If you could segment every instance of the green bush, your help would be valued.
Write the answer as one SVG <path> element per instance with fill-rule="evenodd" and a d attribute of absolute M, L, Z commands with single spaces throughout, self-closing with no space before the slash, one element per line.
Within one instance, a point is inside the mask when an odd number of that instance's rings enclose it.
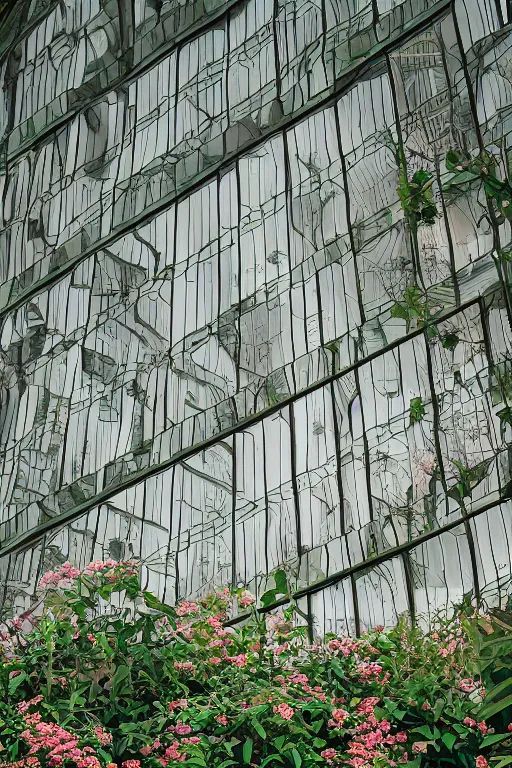
<path fill-rule="evenodd" d="M 201 768 L 345 766 L 352 768 L 382 768 L 386 766 L 501 768 L 512 762 L 512 727 L 508 731 L 512 710 L 499 691 L 492 700 L 503 705 L 490 711 L 481 681 L 494 679 L 493 663 L 484 665 L 495 647 L 501 651 L 501 662 L 512 646 L 504 628 L 477 614 L 438 621 L 437 629 L 426 634 L 402 621 L 392 630 L 377 628 L 360 639 L 330 636 L 312 644 L 292 603 L 285 611 L 264 614 L 256 609 L 254 598 L 245 590 L 217 592 L 197 602 L 182 602 L 172 609 L 140 589 L 135 563 L 92 563 L 81 574 L 68 564 L 42 577 L 43 602 L 37 612 L 6 623 L 0 638 L 3 650 L 0 666 L 0 752 L 5 764 L 31 768 L 62 765 L 83 768 L 157 768 L 182 764 Z M 227 618 L 240 609 L 248 614 L 235 628 L 226 624 Z M 494 632 L 501 642 L 488 646 Z"/>

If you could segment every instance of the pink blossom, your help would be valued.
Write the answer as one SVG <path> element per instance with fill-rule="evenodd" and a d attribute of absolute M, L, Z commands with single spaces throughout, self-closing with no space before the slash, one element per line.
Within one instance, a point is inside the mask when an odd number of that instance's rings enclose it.
<path fill-rule="evenodd" d="M 22 702 L 17 705 L 17 709 L 20 714 L 24 713 L 32 706 L 39 704 L 43 699 L 43 695 L 39 695 L 26 702 Z"/>
<path fill-rule="evenodd" d="M 195 602 L 183 601 L 177 605 L 175 609 L 177 616 L 183 616 L 194 615 L 199 613 L 200 609 L 199 605 Z"/>
<path fill-rule="evenodd" d="M 190 672 L 192 675 L 195 671 L 195 667 L 193 663 L 189 661 L 185 662 L 174 662 L 174 667 L 177 671 Z"/>
<path fill-rule="evenodd" d="M 238 655 L 233 657 L 227 656 L 226 659 L 237 667 L 239 668 L 243 668 L 246 664 L 247 662 L 247 658 L 245 654 L 240 654 Z"/>
<path fill-rule="evenodd" d="M 286 643 L 283 644 L 278 646 L 274 649 L 274 654 L 278 656 L 280 655 L 287 650 L 288 650 L 289 645 Z"/>
<path fill-rule="evenodd" d="M 141 754 L 145 757 L 149 756 L 152 752 L 153 750 L 151 746 L 144 746 L 139 749 L 140 754 Z"/>
<path fill-rule="evenodd" d="M 480 755 L 476 757 L 475 765 L 476 763 L 476 768 L 488 768 L 488 763 L 485 757 L 481 755 Z"/>
<path fill-rule="evenodd" d="M 176 727 L 175 732 L 179 735 L 187 735 L 191 733 L 192 732 L 192 728 L 187 724 L 179 722 Z"/>
<path fill-rule="evenodd" d="M 122 768 L 140 768 L 141 762 L 138 760 L 131 759 L 131 760 L 124 761 L 122 764 Z"/>
<path fill-rule="evenodd" d="M 427 743 L 425 742 L 414 742 L 412 746 L 412 750 L 414 754 L 425 753 L 427 752 Z"/>
<path fill-rule="evenodd" d="M 359 713 L 370 714 L 374 712 L 375 706 L 379 703 L 380 699 L 377 697 L 369 697 L 360 702 L 357 708 L 357 712 Z"/>
<path fill-rule="evenodd" d="M 323 757 L 330 765 L 337 756 L 337 753 L 335 749 L 331 748 L 328 748 L 320 753 L 321 757 Z"/>
<path fill-rule="evenodd" d="M 218 665 L 222 663 L 222 659 L 220 657 L 212 656 L 214 657 L 210 657 L 207 661 L 207 663 L 215 665 Z"/>
<path fill-rule="evenodd" d="M 487 734 L 488 730 L 488 726 L 486 725 L 484 721 L 477 723 L 478 730 L 484 735 Z"/>
<path fill-rule="evenodd" d="M 168 708 L 170 712 L 171 712 L 176 709 L 187 709 L 188 707 L 188 700 L 186 699 L 181 699 L 179 700 L 173 701 L 169 703 Z"/>
<path fill-rule="evenodd" d="M 477 688 L 477 685 L 473 679 L 470 678 L 459 681 L 458 685 L 459 689 L 464 692 L 469 693 L 473 691 Z"/>
<path fill-rule="evenodd" d="M 182 741 L 183 744 L 198 744 L 202 741 L 201 740 L 198 736 L 191 736 L 193 737 L 184 738 Z"/>
<path fill-rule="evenodd" d="M 290 720 L 293 717 L 294 713 L 293 709 L 287 704 L 283 702 L 277 706 L 274 706 L 273 709 L 274 713 L 278 714 L 286 720 Z"/>
<path fill-rule="evenodd" d="M 245 608 L 254 603 L 256 600 L 255 596 L 251 592 L 247 590 L 243 590 L 239 598 L 239 604 Z"/>
<path fill-rule="evenodd" d="M 309 678 L 304 674 L 297 674 L 289 678 L 289 680 L 292 683 L 303 686 L 308 684 L 309 682 Z"/>
<path fill-rule="evenodd" d="M 341 728 L 346 719 L 349 717 L 349 713 L 342 709 L 333 709 L 331 714 L 333 718 L 328 721 L 329 727 L 336 728 Z"/>
<path fill-rule="evenodd" d="M 186 755 L 182 754 L 178 751 L 180 744 L 178 741 L 174 741 L 165 751 L 165 757 L 168 759 L 177 761 L 182 762 L 186 759 Z"/>
<path fill-rule="evenodd" d="M 469 727 L 476 727 L 477 724 L 476 720 L 473 719 L 469 717 L 465 717 L 463 721 L 463 724 Z"/>
<path fill-rule="evenodd" d="M 215 718 L 216 722 L 217 722 L 220 724 L 225 726 L 228 725 L 228 718 L 224 715 L 220 715 L 216 717 Z"/>

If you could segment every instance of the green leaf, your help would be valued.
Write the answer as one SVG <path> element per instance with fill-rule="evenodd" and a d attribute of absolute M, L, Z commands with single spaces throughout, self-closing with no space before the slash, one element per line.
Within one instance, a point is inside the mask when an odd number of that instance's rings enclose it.
<path fill-rule="evenodd" d="M 493 768 L 503 768 L 508 765 L 512 764 L 512 756 L 508 756 L 510 757 L 506 757 L 500 761 L 500 762 L 493 766 Z"/>
<path fill-rule="evenodd" d="M 264 768 L 272 761 L 277 761 L 281 763 L 284 763 L 284 761 L 280 755 L 276 754 L 272 754 L 267 757 L 261 762 L 260 767 L 260 768 Z"/>
<path fill-rule="evenodd" d="M 391 307 L 390 312 L 391 316 L 395 318 L 403 319 L 408 320 L 409 318 L 409 314 L 408 309 L 401 304 L 397 302 Z"/>
<path fill-rule="evenodd" d="M 487 720 L 493 717 L 494 715 L 512 705 L 512 694 L 503 699 L 488 706 L 486 705 L 482 708 L 479 715 L 482 720 Z"/>
<path fill-rule="evenodd" d="M 346 675 L 344 670 L 340 663 L 336 659 L 332 658 L 329 665 L 337 677 L 342 680 L 346 680 Z"/>
<path fill-rule="evenodd" d="M 266 739 L 267 735 L 265 730 L 261 724 L 256 720 L 252 720 L 251 723 L 254 729 L 257 733 L 262 739 Z"/>
<path fill-rule="evenodd" d="M 274 739 L 273 743 L 278 750 L 281 751 L 286 739 L 286 737 L 284 736 L 280 736 L 275 739 Z"/>
<path fill-rule="evenodd" d="M 316 737 L 313 741 L 313 747 L 317 749 L 321 749 L 326 746 L 327 742 L 323 739 Z"/>
<path fill-rule="evenodd" d="M 458 336 L 454 333 L 449 333 L 441 336 L 441 343 L 443 347 L 449 350 L 454 350 L 457 346 L 459 344 L 459 340 Z"/>
<path fill-rule="evenodd" d="M 485 702 L 486 705 L 491 701 L 495 699 L 504 691 L 512 685 L 512 677 L 510 677 L 494 687 L 486 693 Z M 493 657 L 492 661 L 494 664 L 495 660 Z"/>
<path fill-rule="evenodd" d="M 299 768 L 302 764 L 302 759 L 297 749 L 293 748 L 291 752 L 292 757 L 295 768 Z"/>
<path fill-rule="evenodd" d="M 125 679 L 129 676 L 130 672 L 130 667 L 123 665 L 119 665 L 116 670 L 114 675 L 112 681 L 113 686 L 117 686 Z"/>
<path fill-rule="evenodd" d="M 14 677 L 9 680 L 9 693 L 14 693 L 21 684 L 27 680 L 28 680 L 28 676 L 26 672 L 22 671 L 20 674 Z"/>
<path fill-rule="evenodd" d="M 448 732 L 443 734 L 441 739 L 442 741 L 449 750 L 451 752 L 455 743 L 457 739 L 455 735 Z"/>
<path fill-rule="evenodd" d="M 249 764 L 251 760 L 253 745 L 253 740 L 249 738 L 245 741 L 243 748 L 243 757 L 244 763 Z"/>
<path fill-rule="evenodd" d="M 433 741 L 439 738 L 440 734 L 439 730 L 435 727 L 431 731 L 429 725 L 424 726 L 413 729 L 412 733 L 418 733 L 423 736 L 428 740 L 432 740 Z"/>
<path fill-rule="evenodd" d="M 501 741 L 505 741 L 512 738 L 510 732 L 505 734 L 493 734 L 485 736 L 480 745 L 481 748 L 489 746 L 493 744 L 500 743 Z"/>

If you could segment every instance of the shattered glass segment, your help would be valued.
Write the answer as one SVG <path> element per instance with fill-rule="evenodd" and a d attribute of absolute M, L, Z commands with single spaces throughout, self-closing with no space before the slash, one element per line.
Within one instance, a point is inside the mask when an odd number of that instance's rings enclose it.
<path fill-rule="evenodd" d="M 21 0 L 0 29 L 0 118 L 2 211 L 0 221 L 0 546 L 1 612 L 8 614 L 29 607 L 41 573 L 69 559 L 78 566 L 104 557 L 140 559 L 142 584 L 170 602 L 230 583 L 264 592 L 280 566 L 316 630 L 357 633 L 377 624 L 392 624 L 404 612 L 421 623 L 470 592 L 492 604 L 512 575 L 507 546 L 512 518 L 512 200 L 509 135 L 512 110 L 512 39 L 505 4 L 492 0 L 183 0 L 38 3 Z"/>

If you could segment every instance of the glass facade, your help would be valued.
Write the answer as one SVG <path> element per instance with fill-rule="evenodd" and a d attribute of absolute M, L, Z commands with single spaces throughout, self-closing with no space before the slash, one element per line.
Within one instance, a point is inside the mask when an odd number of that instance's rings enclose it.
<path fill-rule="evenodd" d="M 141 558 L 143 585 L 170 602 L 230 583 L 265 592 L 277 567 L 285 567 L 292 590 L 319 630 L 358 632 L 371 625 L 392 623 L 404 611 L 422 618 L 470 593 L 493 600 L 512 575 L 512 229 L 511 147 L 512 105 L 512 13 L 507 0 L 153 0 L 21 1 L 0 27 L 1 104 L 0 336 L 0 605 L 5 614 L 28 608 L 41 573 L 69 559 L 80 567 L 97 558 Z"/>

